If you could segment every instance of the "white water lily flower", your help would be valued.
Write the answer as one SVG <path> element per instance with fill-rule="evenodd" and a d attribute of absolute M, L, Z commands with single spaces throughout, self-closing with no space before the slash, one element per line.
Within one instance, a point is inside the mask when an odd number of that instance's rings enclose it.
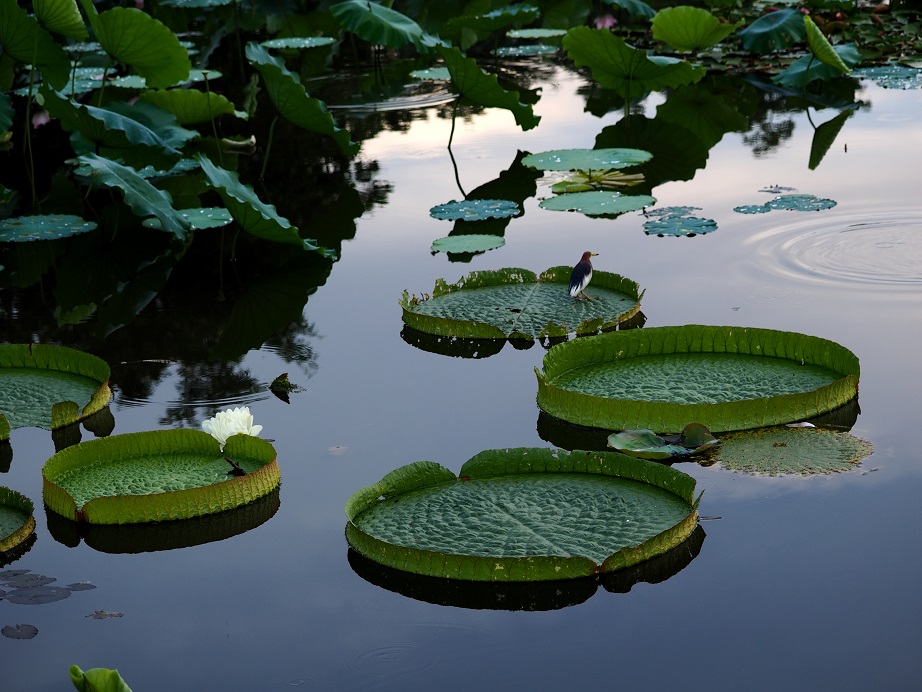
<path fill-rule="evenodd" d="M 228 439 L 232 436 L 240 433 L 257 436 L 262 429 L 262 425 L 253 425 L 253 417 L 248 407 L 244 406 L 217 413 L 214 417 L 203 422 L 202 429 L 214 437 L 219 442 L 222 452 Z"/>

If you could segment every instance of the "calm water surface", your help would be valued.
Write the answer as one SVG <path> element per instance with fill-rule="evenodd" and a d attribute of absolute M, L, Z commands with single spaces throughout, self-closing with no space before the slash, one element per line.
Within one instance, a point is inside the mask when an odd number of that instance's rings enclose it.
<path fill-rule="evenodd" d="M 231 364 L 189 360 L 159 367 L 157 385 L 140 393 L 119 386 L 134 365 L 113 366 L 115 433 L 196 424 L 219 408 L 247 403 L 278 451 L 282 482 L 277 512 L 270 503 L 248 531 L 203 544 L 134 554 L 113 551 L 106 535 L 66 540 L 41 509 L 40 465 L 55 452 L 50 433 L 29 427 L 12 433 L 14 461 L 0 481 L 30 496 L 37 505 L 37 543 L 13 567 L 99 587 L 44 606 L 18 606 L 0 600 L 0 624 L 33 623 L 40 633 L 29 642 L 0 638 L 0 690 L 69 690 L 68 666 L 118 668 L 134 690 L 253 690 L 560 689 L 615 684 L 636 689 L 918 689 L 922 681 L 922 616 L 919 498 L 922 492 L 918 429 L 922 407 L 922 216 L 917 160 L 922 147 L 922 92 L 883 90 L 867 82 L 858 96 L 865 104 L 847 123 L 817 170 L 807 168 L 813 130 L 803 112 L 775 110 L 761 125 L 723 136 L 691 181 L 663 183 L 652 191 L 660 206 L 689 205 L 718 223 L 718 231 L 691 239 L 645 236 L 639 212 L 608 220 L 542 210 L 533 196 L 505 231 L 506 246 L 459 264 L 428 250 L 452 225 L 429 217 L 428 208 L 461 197 L 447 149 L 451 122 L 428 109 L 404 132 L 386 131 L 363 143 L 363 160 L 378 162 L 377 182 L 391 186 L 387 201 L 362 215 L 325 283 L 309 298 L 299 332 L 300 363 L 279 342 L 258 348 Z M 354 490 L 413 460 L 433 460 L 453 469 L 484 448 L 551 445 L 539 431 L 535 374 L 545 350 L 506 348 L 484 359 L 453 358 L 414 347 L 401 338 L 399 294 L 429 292 L 439 276 L 454 281 L 470 270 L 517 266 L 537 270 L 576 262 L 585 249 L 600 253 L 594 266 L 629 276 L 647 290 L 642 306 L 648 327 L 691 323 L 750 326 L 803 332 L 836 341 L 855 351 L 861 362 L 860 414 L 851 432 L 874 443 L 874 452 L 856 471 L 827 477 L 761 478 L 690 463 L 676 465 L 698 480 L 705 535 L 695 557 L 611 590 L 593 584 L 494 594 L 380 572 L 348 555 L 343 504 Z M 581 77 L 555 70 L 543 86 L 540 127 L 523 133 L 507 111 L 487 111 L 458 121 L 453 147 L 461 185 L 468 191 L 496 178 L 523 151 L 594 146 L 596 135 L 622 118 L 617 110 L 598 117 L 584 111 Z M 734 206 L 767 202 L 771 184 L 837 200 L 837 207 L 823 212 L 734 213 Z M 788 120 L 794 130 L 776 146 L 753 153 L 756 132 Z M 285 370 L 303 389 L 286 404 L 264 390 L 268 382 Z M 119 358 L 176 358 L 172 352 L 147 353 L 142 327 L 128 325 L 134 350 L 123 345 Z M 474 608 L 495 599 L 553 609 L 541 611 Z M 160 308 L 155 300 L 137 321 L 153 328 Z M 210 303 L 204 299 L 190 312 L 189 320 L 206 319 Z M 95 610 L 122 611 L 124 617 L 101 620 L 86 617 Z M 651 119 L 664 97 L 653 95 L 641 107 Z M 832 110 L 810 113 L 817 125 L 833 116 Z M 546 179 L 540 179 L 537 197 L 550 195 Z"/>

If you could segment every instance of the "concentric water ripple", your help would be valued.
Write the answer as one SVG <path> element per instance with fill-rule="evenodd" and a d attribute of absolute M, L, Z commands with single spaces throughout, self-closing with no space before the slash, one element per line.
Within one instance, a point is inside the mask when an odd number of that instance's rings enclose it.
<path fill-rule="evenodd" d="M 820 213 L 784 226 L 770 228 L 754 235 L 748 242 L 757 245 L 756 250 L 763 268 L 794 278 L 806 278 L 827 283 L 875 284 L 892 288 L 922 286 L 922 212 L 895 212 L 891 214 L 857 215 L 831 217 Z"/>

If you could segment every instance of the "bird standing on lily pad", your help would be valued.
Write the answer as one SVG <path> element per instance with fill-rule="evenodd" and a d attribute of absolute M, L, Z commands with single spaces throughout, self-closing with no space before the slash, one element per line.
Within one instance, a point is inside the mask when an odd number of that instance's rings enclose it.
<path fill-rule="evenodd" d="M 581 260 L 576 265 L 572 271 L 569 286 L 569 293 L 571 297 L 580 298 L 591 299 L 591 296 L 587 295 L 584 290 L 591 281 L 593 269 L 590 258 L 599 254 L 587 251 L 583 253 Z"/>

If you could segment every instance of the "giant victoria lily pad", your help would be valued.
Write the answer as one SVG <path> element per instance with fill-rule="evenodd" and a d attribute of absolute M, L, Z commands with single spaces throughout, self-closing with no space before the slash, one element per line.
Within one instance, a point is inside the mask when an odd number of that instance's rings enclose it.
<path fill-rule="evenodd" d="M 587 334 L 614 327 L 634 315 L 639 309 L 643 293 L 635 282 L 616 274 L 600 271 L 594 271 L 589 291 L 593 300 L 576 300 L 568 294 L 568 285 L 572 267 L 552 267 L 539 276 L 526 269 L 514 268 L 473 272 L 453 285 L 438 279 L 431 297 L 418 298 L 405 292 L 400 302 L 405 323 L 418 331 L 442 336 L 497 339 L 514 338 L 533 339 L 566 335 L 570 333 Z"/>
<path fill-rule="evenodd" d="M 112 397 L 108 382 L 110 374 L 109 366 L 101 359 L 74 349 L 60 346 L 28 344 L 0 344 L 0 440 L 7 439 L 11 429 L 33 426 L 51 430 L 79 421 L 103 409 Z"/>
<path fill-rule="evenodd" d="M 672 468 L 615 453 L 553 450 L 541 447 L 482 451 L 462 466 L 459 476 L 433 462 L 415 462 L 392 471 L 379 482 L 353 493 L 346 505 L 348 542 L 354 549 L 376 562 L 401 570 L 430 576 L 479 581 L 536 581 L 568 579 L 617 570 L 661 554 L 683 542 L 697 527 L 697 503 L 694 498 L 695 479 Z"/>
<path fill-rule="evenodd" d="M 860 371 L 857 357 L 849 350 L 828 340 L 796 333 L 754 328 L 689 325 L 607 333 L 592 339 L 582 339 L 554 346 L 545 356 L 543 372 L 538 370 L 538 405 L 549 414 L 572 423 L 611 430 L 650 429 L 659 432 L 679 432 L 689 420 L 702 423 L 714 432 L 749 429 L 803 420 L 833 409 L 856 397 Z"/>
<path fill-rule="evenodd" d="M 17 547 L 33 533 L 35 526 L 35 521 L 32 514 L 34 508 L 31 500 L 17 492 L 5 487 L 0 487 L 0 553 L 4 553 Z"/>
<path fill-rule="evenodd" d="M 94 440 L 65 449 L 51 457 L 43 466 L 43 494 L 46 505 L 55 512 L 71 520 L 100 524 L 126 524 L 189 518 L 219 512 L 243 505 L 269 493 L 279 484 L 280 476 L 274 448 L 265 440 L 240 434 L 229 437 L 222 454 L 216 439 L 206 433 L 196 430 L 176 429 L 127 434 Z M 247 473 L 241 476 L 228 475 L 232 468 L 227 459 L 231 459 Z"/>

